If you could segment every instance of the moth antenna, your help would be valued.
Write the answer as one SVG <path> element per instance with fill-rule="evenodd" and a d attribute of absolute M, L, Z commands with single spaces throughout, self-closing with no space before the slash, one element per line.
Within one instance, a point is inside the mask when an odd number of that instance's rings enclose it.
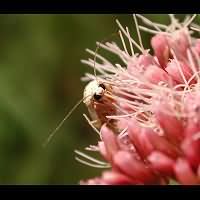
<path fill-rule="evenodd" d="M 86 97 L 85 97 L 81 99 L 72 107 L 72 108 L 66 115 L 64 118 L 58 125 L 50 134 L 46 140 L 43 144 L 43 147 L 46 147 L 47 145 L 51 140 L 55 134 L 61 127 L 64 123 L 71 115 L 76 108 L 81 104 Z"/>
<path fill-rule="evenodd" d="M 96 79 L 97 82 L 96 66 L 95 63 L 96 65 L 96 57 L 98 50 L 100 46 L 99 42 L 98 44 L 95 51 L 94 60 L 94 69 L 93 67 L 94 71 L 94 75 Z"/>
<path fill-rule="evenodd" d="M 96 59 L 98 51 L 100 47 L 100 44 L 105 42 L 110 38 L 114 36 L 119 35 L 119 34 L 118 30 L 117 32 L 112 33 L 110 36 L 105 38 L 98 43 L 95 51 L 94 60 L 94 69 L 93 67 L 94 71 L 94 75 L 96 79 L 97 82 L 97 80 L 96 65 L 95 66 L 96 62 Z"/>

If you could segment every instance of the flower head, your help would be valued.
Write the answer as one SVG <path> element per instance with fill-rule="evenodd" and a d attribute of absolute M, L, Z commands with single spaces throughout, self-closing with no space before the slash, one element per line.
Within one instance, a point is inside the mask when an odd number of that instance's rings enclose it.
<path fill-rule="evenodd" d="M 156 30 L 153 30 L 142 26 L 138 26 L 136 16 L 134 15 L 135 22 L 140 44 L 137 44 L 130 35 L 128 28 L 124 29 L 121 24 L 117 21 L 120 29 L 119 33 L 124 49 L 120 49 L 115 43 L 98 44 L 103 48 L 119 56 L 121 60 L 124 64 L 113 64 L 98 54 L 95 55 L 101 62 L 95 62 L 95 69 L 102 74 L 96 76 L 87 73 L 84 80 L 89 80 L 98 79 L 107 84 L 111 84 L 113 89 L 111 95 L 114 100 L 114 105 L 116 110 L 115 115 L 110 114 L 107 118 L 117 121 L 115 129 L 110 129 L 107 123 L 102 125 L 99 132 L 100 140 L 96 146 L 90 146 L 87 150 L 99 151 L 108 164 L 95 160 L 82 154 L 86 158 L 97 163 L 99 167 L 112 169 L 103 172 L 101 177 L 96 178 L 81 182 L 83 184 L 168 184 L 170 180 L 174 180 L 181 184 L 200 184 L 200 74 L 200 39 L 193 37 L 190 25 L 193 20 L 195 15 L 181 23 L 173 15 L 169 15 L 172 23 L 168 26 L 152 22 L 140 15 L 137 16 Z M 151 40 L 151 45 L 153 50 L 152 54 L 143 47 L 141 38 L 139 28 L 154 34 Z M 88 65 L 94 67 L 94 61 L 90 59 L 82 62 Z M 125 36 L 130 45 L 129 52 L 123 36 Z M 133 46 L 140 50 L 140 54 L 134 53 Z M 88 50 L 88 52 L 94 55 L 94 52 Z"/>

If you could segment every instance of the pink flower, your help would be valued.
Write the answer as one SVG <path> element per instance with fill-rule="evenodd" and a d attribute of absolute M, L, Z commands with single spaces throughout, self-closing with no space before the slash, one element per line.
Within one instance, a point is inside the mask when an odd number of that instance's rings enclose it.
<path fill-rule="evenodd" d="M 200 184 L 200 74 L 200 65 L 199 61 L 200 57 L 200 39 L 193 37 L 189 29 L 190 24 L 194 18 L 194 16 L 181 24 L 175 18 L 170 14 L 171 24 L 166 27 L 157 23 L 152 23 L 156 30 L 144 29 L 156 35 L 151 38 L 151 44 L 154 51 L 153 55 L 148 54 L 148 50 L 144 50 L 141 41 L 139 46 L 131 37 L 128 29 L 124 29 L 119 22 L 117 22 L 121 30 L 127 38 L 130 43 L 131 54 L 129 54 L 121 34 L 121 38 L 125 50 L 121 50 L 116 44 L 112 43 L 101 44 L 100 46 L 118 55 L 124 63 L 124 66 L 114 65 L 105 59 L 97 55 L 102 61 L 102 63 L 96 63 L 96 68 L 104 75 L 98 78 L 108 83 L 112 82 L 113 88 L 113 98 L 116 104 L 116 116 L 108 116 L 109 118 L 117 121 L 117 127 L 112 130 L 108 128 L 107 124 L 102 125 L 100 132 L 100 140 L 97 146 L 93 146 L 87 149 L 98 151 L 109 164 L 110 170 L 104 171 L 100 177 L 81 182 L 83 184 L 168 184 L 170 180 L 174 180 L 181 184 Z M 141 51 L 140 55 L 134 54 L 133 49 L 133 45 Z M 92 61 L 82 61 L 92 67 Z M 85 79 L 93 79 L 93 75 L 86 75 Z M 144 20 L 143 16 L 137 15 L 140 19 Z M 106 166 L 103 162 L 100 166 L 104 167 Z M 141 40 L 139 32 L 138 35 Z"/>

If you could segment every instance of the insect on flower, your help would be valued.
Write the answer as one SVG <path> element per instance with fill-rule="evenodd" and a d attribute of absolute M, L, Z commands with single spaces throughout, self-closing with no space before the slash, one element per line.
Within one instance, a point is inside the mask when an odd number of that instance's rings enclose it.
<path fill-rule="evenodd" d="M 92 119 L 91 123 L 90 121 L 86 115 L 84 113 L 84 116 L 91 126 L 95 129 L 100 129 L 101 126 L 105 123 L 107 124 L 109 128 L 115 130 L 116 125 L 115 124 L 116 120 L 110 119 L 107 118 L 107 115 L 112 115 L 116 114 L 116 109 L 114 105 L 113 104 L 115 101 L 112 95 L 112 88 L 111 84 L 109 84 L 103 81 L 97 80 L 96 70 L 95 66 L 96 56 L 97 50 L 99 49 L 99 45 L 98 45 L 95 52 L 94 57 L 94 67 L 93 65 L 94 70 L 95 80 L 90 81 L 86 86 L 84 90 L 83 97 L 83 98 L 78 101 L 66 115 L 64 118 L 49 136 L 43 145 L 44 146 L 46 146 L 50 141 L 55 134 L 61 127 L 64 123 L 71 115 L 79 105 L 83 102 L 87 107 L 90 115 Z M 103 42 L 105 39 L 101 41 Z M 116 35 L 116 33 L 113 34 Z"/>
<path fill-rule="evenodd" d="M 122 32 L 130 42 L 130 48 L 132 44 L 140 50 L 139 54 L 135 54 L 132 47 L 130 55 L 122 36 L 123 50 L 113 42 L 108 42 L 101 46 L 107 50 L 118 55 L 123 62 L 122 68 L 118 65 L 110 62 L 98 55 L 102 62 L 96 63 L 98 71 L 102 72 L 99 78 L 104 77 L 105 83 L 108 79 L 113 85 L 112 94 L 117 104 L 115 116 L 107 116 L 111 119 L 121 118 L 123 123 L 124 117 L 127 128 L 123 134 L 117 134 L 103 125 L 101 128 L 101 140 L 95 145 L 91 145 L 84 150 L 98 151 L 107 163 L 95 159 L 79 151 L 74 151 L 77 155 L 76 160 L 91 167 L 106 168 L 112 168 L 103 172 L 101 176 L 80 182 L 80 184 L 95 184 L 106 185 L 137 184 L 141 185 L 158 184 L 165 185 L 177 181 L 178 184 L 189 185 L 200 185 L 200 120 L 199 116 L 200 80 L 200 54 L 199 37 L 194 36 L 192 30 L 200 31 L 200 26 L 192 23 L 198 14 L 191 16 L 186 16 L 183 22 L 179 21 L 173 14 L 169 14 L 170 22 L 169 26 L 153 22 L 141 15 L 133 15 L 140 44 L 135 43 L 134 39 L 131 38 L 127 27 L 125 28 L 117 21 L 116 21 Z M 146 49 L 142 45 L 139 29 L 149 32 L 154 34 L 151 40 L 152 53 Z M 152 29 L 138 25 L 136 16 Z M 100 88 L 100 99 L 106 95 L 105 91 Z M 84 63 L 92 66 L 93 62 L 89 59 Z M 86 74 L 86 78 L 92 79 L 90 74 Z M 125 109 L 129 114 L 121 115 Z M 93 103 L 90 98 L 88 103 Z M 93 110 L 98 109 L 93 106 Z"/>
<path fill-rule="evenodd" d="M 112 86 L 106 83 L 101 82 L 97 80 L 92 80 L 94 81 L 89 82 L 84 91 L 84 99 L 83 101 L 87 107 L 90 115 L 93 120 L 92 123 L 98 129 L 105 123 L 112 129 L 116 128 L 115 127 L 115 120 L 111 119 L 109 119 L 105 116 L 117 114 L 116 113 L 116 108 L 113 104 L 115 101 L 113 97 L 112 96 Z"/>

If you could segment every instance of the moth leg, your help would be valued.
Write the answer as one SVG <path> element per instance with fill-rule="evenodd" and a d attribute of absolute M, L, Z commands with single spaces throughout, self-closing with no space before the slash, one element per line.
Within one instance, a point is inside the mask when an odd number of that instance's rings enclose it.
<path fill-rule="evenodd" d="M 90 125 L 91 126 L 92 126 L 94 130 L 95 128 L 97 132 L 98 132 L 97 128 L 98 130 L 101 126 L 101 121 L 97 119 L 91 121 L 87 116 L 88 115 L 84 114 L 83 115 Z"/>
<path fill-rule="evenodd" d="M 91 122 L 93 125 L 99 121 L 97 120 L 92 120 Z"/>
<path fill-rule="evenodd" d="M 91 124 L 97 128 L 100 128 L 101 126 L 101 124 L 100 120 L 94 120 L 90 122 L 93 123 Z"/>

